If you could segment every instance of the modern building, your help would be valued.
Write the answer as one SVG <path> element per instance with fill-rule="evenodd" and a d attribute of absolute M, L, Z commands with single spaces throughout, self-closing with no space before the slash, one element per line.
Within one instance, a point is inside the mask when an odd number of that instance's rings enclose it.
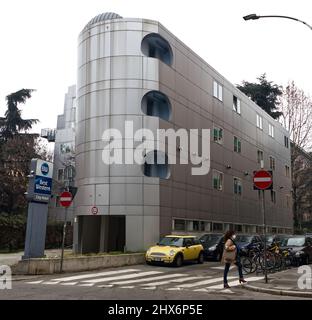
<path fill-rule="evenodd" d="M 68 92 L 65 94 L 63 114 L 59 115 L 57 121 L 57 126 L 56 130 L 53 130 L 53 141 L 55 142 L 54 149 L 54 156 L 53 163 L 54 161 L 53 180 L 53 197 L 50 202 L 49 207 L 49 220 L 56 221 L 64 221 L 64 208 L 60 206 L 59 197 L 60 192 L 64 190 L 64 188 L 74 184 L 75 162 L 75 125 L 76 121 L 75 117 L 76 113 L 76 85 L 73 85 L 68 88 Z M 68 216 L 67 218 L 69 222 L 73 222 L 74 214 L 74 205 L 68 208 Z M 47 139 L 51 131 L 47 130 Z"/>
<path fill-rule="evenodd" d="M 74 251 L 79 252 L 93 252 L 125 249 L 129 251 L 142 250 L 158 241 L 161 236 L 173 233 L 197 233 L 209 231 L 222 232 L 231 227 L 240 232 L 261 232 L 263 224 L 259 194 L 253 187 L 252 179 L 253 173 L 264 162 L 264 169 L 272 169 L 274 178 L 274 189 L 266 192 L 266 213 L 269 232 L 291 232 L 293 223 L 291 197 L 289 134 L 283 127 L 158 22 L 144 19 L 125 18 L 113 13 L 104 13 L 93 18 L 79 34 L 78 55 L 77 111 L 76 136 L 76 184 L 78 191 L 76 198 L 74 233 Z M 106 128 L 117 128 L 123 133 L 121 152 L 136 145 L 130 147 L 124 134 L 125 121 L 133 121 L 135 131 L 142 128 L 148 128 L 154 132 L 158 129 L 211 129 L 211 137 L 207 142 L 210 146 L 210 172 L 203 175 L 191 175 L 193 164 L 168 164 L 167 154 L 162 155 L 166 163 L 144 164 L 105 164 L 102 158 L 104 149 L 109 144 L 101 138 Z M 186 152 L 178 145 L 168 142 L 169 146 L 181 153 Z M 146 158 L 154 158 L 160 151 L 146 153 Z M 201 166 L 209 166 L 208 162 L 203 162 Z"/>

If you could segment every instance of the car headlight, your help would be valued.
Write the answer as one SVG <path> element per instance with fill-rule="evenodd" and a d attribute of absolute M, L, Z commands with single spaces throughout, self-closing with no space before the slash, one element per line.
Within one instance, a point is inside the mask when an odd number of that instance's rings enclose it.
<path fill-rule="evenodd" d="M 304 253 L 303 251 L 299 251 L 295 253 L 295 256 L 298 257 L 305 254 Z"/>
<path fill-rule="evenodd" d="M 175 252 L 174 250 L 170 250 L 169 254 L 170 256 L 174 256 Z"/>
<path fill-rule="evenodd" d="M 212 251 L 216 250 L 216 246 L 212 246 L 207 249 L 210 251 Z"/>

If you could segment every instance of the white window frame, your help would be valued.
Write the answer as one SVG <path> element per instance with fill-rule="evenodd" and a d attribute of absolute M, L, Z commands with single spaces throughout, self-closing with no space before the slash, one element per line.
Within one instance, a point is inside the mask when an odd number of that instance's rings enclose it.
<path fill-rule="evenodd" d="M 261 129 L 262 131 L 263 129 L 263 117 L 257 113 L 256 117 L 257 121 L 256 122 L 257 128 Z"/>
<path fill-rule="evenodd" d="M 273 125 L 269 123 L 269 136 L 273 138 L 274 138 L 274 126 Z"/>
<path fill-rule="evenodd" d="M 213 128 L 213 141 L 217 143 L 222 145 L 223 144 L 223 140 L 224 132 L 223 128 L 216 125 L 214 125 Z M 215 140 L 215 130 L 218 130 L 218 135 L 217 140 Z M 221 133 L 221 139 L 220 136 L 220 131 Z"/>
<path fill-rule="evenodd" d="M 236 136 L 235 135 L 233 139 L 234 147 L 234 152 L 239 153 L 241 153 L 241 140 Z M 237 145 L 235 145 L 235 138 L 237 142 Z"/>
<path fill-rule="evenodd" d="M 218 100 L 223 101 L 223 87 L 218 81 L 214 80 L 213 83 L 213 96 L 218 99 Z"/>
<path fill-rule="evenodd" d="M 269 163 L 270 169 L 274 171 L 276 168 L 276 161 L 275 157 L 271 156 L 269 156 Z"/>
<path fill-rule="evenodd" d="M 213 189 L 219 191 L 223 191 L 224 177 L 224 176 L 223 172 L 213 169 L 212 176 L 212 183 Z M 219 176 L 217 178 L 219 181 L 217 188 L 215 188 L 214 182 L 216 174 L 217 175 Z"/>
<path fill-rule="evenodd" d="M 233 112 L 234 110 L 237 114 L 241 114 L 241 101 L 237 96 L 233 95 Z M 236 105 L 235 102 L 235 98 L 236 100 Z"/>
<path fill-rule="evenodd" d="M 233 190 L 234 194 L 241 196 L 242 194 L 242 179 L 237 177 L 233 177 Z"/>

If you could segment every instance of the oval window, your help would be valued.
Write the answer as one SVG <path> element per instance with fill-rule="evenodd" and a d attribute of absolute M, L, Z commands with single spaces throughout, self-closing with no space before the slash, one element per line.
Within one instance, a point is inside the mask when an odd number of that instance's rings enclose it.
<path fill-rule="evenodd" d="M 169 120 L 171 116 L 171 104 L 167 96 L 162 93 L 158 91 L 148 91 L 143 97 L 141 102 L 141 106 L 142 112 L 149 116 L 155 116 L 167 121 L 169 121 Z"/>
<path fill-rule="evenodd" d="M 141 50 L 144 55 L 150 57 L 157 58 L 163 62 L 168 65 L 172 65 L 173 59 L 173 55 L 171 47 L 168 41 L 163 38 L 163 37 L 156 33 L 152 33 L 147 35 L 143 38 L 141 45 Z"/>

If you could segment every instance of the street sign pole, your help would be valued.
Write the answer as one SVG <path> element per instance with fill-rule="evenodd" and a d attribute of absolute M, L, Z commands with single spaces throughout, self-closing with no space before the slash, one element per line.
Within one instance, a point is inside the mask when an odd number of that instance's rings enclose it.
<path fill-rule="evenodd" d="M 66 236 L 66 229 L 67 221 L 68 207 L 71 205 L 72 201 L 73 198 L 71 193 L 67 191 L 64 191 L 60 196 L 60 205 L 64 207 L 65 207 L 65 215 L 63 228 L 62 241 L 61 255 L 60 266 L 60 273 L 62 273 L 63 269 L 64 251 L 65 242 Z"/>
<path fill-rule="evenodd" d="M 60 266 L 60 273 L 62 273 L 63 269 L 64 250 L 66 234 L 67 215 L 68 207 L 65 207 L 65 216 L 63 228 L 62 243 L 61 255 Z"/>
<path fill-rule="evenodd" d="M 267 254 L 266 237 L 266 223 L 265 206 L 265 190 L 262 190 L 262 207 L 263 221 L 263 225 L 264 231 L 263 229 L 264 237 L 264 269 L 265 279 L 265 283 L 268 283 L 267 270 Z"/>

